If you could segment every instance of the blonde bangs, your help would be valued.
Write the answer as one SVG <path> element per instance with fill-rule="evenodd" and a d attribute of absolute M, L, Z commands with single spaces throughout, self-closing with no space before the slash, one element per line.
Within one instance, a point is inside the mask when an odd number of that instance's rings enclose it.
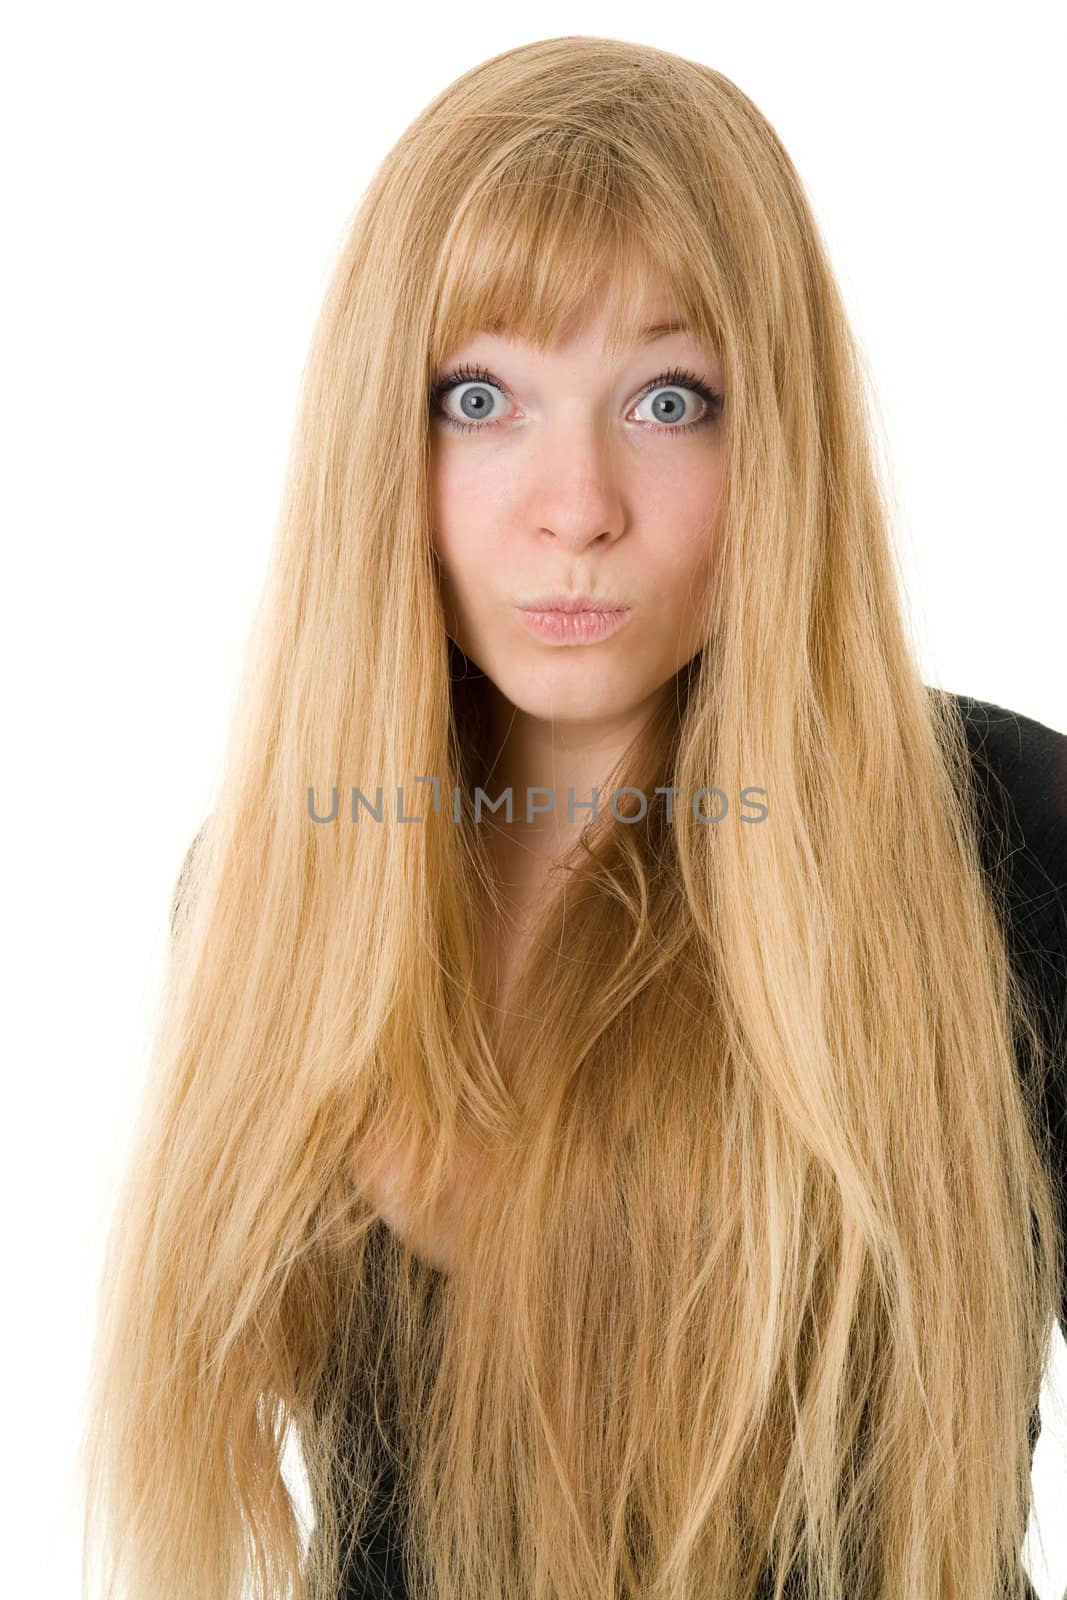
<path fill-rule="evenodd" d="M 527 142 L 488 178 L 457 215 L 453 231 L 443 243 L 429 356 L 435 365 L 479 331 L 516 336 L 541 350 L 565 341 L 586 317 L 605 314 L 605 346 L 611 354 L 626 348 L 638 338 L 643 286 L 658 285 L 673 299 L 698 336 L 718 345 L 718 318 L 710 314 L 703 295 L 659 245 L 667 230 L 657 224 L 656 209 L 633 188 L 629 167 L 596 137 L 560 127 Z"/>

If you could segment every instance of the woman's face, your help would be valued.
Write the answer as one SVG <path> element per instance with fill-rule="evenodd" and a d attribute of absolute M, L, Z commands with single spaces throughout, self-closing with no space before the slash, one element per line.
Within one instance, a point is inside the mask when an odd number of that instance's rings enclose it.
<path fill-rule="evenodd" d="M 714 560 L 721 472 L 720 412 L 724 373 L 715 351 L 696 342 L 689 333 L 654 328 L 678 318 L 666 295 L 646 291 L 640 323 L 651 335 L 612 360 L 603 349 L 603 320 L 589 321 L 545 355 L 523 342 L 482 332 L 450 352 L 437 374 L 431 421 L 431 490 L 434 536 L 449 634 L 509 701 L 532 717 L 584 721 L 617 717 L 641 706 L 704 646 L 704 599 Z M 627 609 L 620 625 L 599 636 L 585 637 L 573 623 L 541 633 L 526 623 L 519 608 L 539 599 L 582 595 Z M 716 397 L 708 401 L 693 385 L 694 379 Z"/>

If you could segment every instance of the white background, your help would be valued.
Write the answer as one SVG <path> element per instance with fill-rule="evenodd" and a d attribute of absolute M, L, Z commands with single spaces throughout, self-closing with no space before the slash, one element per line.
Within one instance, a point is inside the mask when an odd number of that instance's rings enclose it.
<path fill-rule="evenodd" d="M 4 1205 L 9 1265 L 3 1337 L 7 1401 L 5 1591 L 24 1600 L 77 1596 L 80 1584 L 78 1487 L 73 1471 L 103 1231 L 147 1054 L 172 888 L 184 852 L 211 803 L 238 660 L 273 530 L 301 366 L 335 253 L 372 172 L 411 118 L 454 77 L 497 51 L 534 39 L 578 32 L 644 41 L 712 65 L 736 80 L 775 125 L 806 183 L 871 368 L 900 519 L 901 554 L 926 682 L 979 696 L 1067 730 L 1065 620 L 1062 54 L 1053 7 L 773 4 L 473 6 L 240 5 L 35 5 L 8 22 L 0 76 L 4 177 L 3 409 L 4 651 L 9 965 Z M 1060 1338 L 1046 1388 L 1026 1563 L 1043 1600 L 1061 1596 L 1067 1580 L 1067 1421 L 1051 1416 L 1051 1396 L 1067 1397 L 1067 1352 Z"/>

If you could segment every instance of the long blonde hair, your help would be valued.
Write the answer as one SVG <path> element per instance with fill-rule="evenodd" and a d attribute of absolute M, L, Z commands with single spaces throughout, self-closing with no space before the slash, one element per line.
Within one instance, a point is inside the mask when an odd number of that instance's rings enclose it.
<path fill-rule="evenodd" d="M 802 184 L 771 125 L 734 83 L 706 66 L 639 44 L 566 36 L 509 49 L 460 77 L 417 117 L 378 169 L 358 209 L 326 297 L 307 365 L 281 515 L 214 807 L 184 882 L 146 1097 L 105 1264 L 86 1445 L 86 1551 L 99 1544 L 108 1589 L 141 1600 L 335 1597 L 340 1563 L 365 1528 L 376 1476 L 401 1485 L 414 1595 L 463 1600 L 741 1600 L 801 1569 L 813 1600 L 1015 1595 L 1029 1504 L 1029 1433 L 1062 1292 L 1054 1194 L 1034 1136 L 1046 1059 L 1034 1003 L 1007 959 L 998 884 L 982 871 L 966 740 L 954 699 L 923 686 L 905 624 L 859 355 Z M 642 822 L 601 809 L 548 901 L 514 1015 L 493 1016 L 474 978 L 487 854 L 465 800 L 484 773 L 480 689 L 446 635 L 431 537 L 427 395 L 439 361 L 474 330 L 499 328 L 547 345 L 605 287 L 614 340 L 629 337 L 632 285 L 650 268 L 722 360 L 726 393 L 719 556 L 704 648 L 616 773 L 653 800 Z M 399 1129 L 418 1153 L 415 1197 L 429 1208 L 463 1159 L 475 1194 L 459 1271 L 437 1274 L 383 1225 L 357 1176 Z M 701 823 L 686 800 L 707 787 L 765 790 L 765 821 Z M 298 1442 L 319 1517 L 310 1551 L 281 1464 L 287 1442 Z M 349 791 L 382 785 L 384 820 L 350 820 Z M 339 787 L 334 824 L 309 821 L 307 797 Z M 668 823 L 657 784 L 683 795 Z"/>

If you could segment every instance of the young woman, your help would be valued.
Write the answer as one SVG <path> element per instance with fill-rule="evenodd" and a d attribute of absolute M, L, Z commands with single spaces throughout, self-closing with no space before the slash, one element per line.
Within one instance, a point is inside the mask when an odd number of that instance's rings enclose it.
<path fill-rule="evenodd" d="M 217 800 L 182 873 L 154 1069 L 107 1263 L 87 1448 L 87 1532 L 132 1600 L 367 1594 L 510 1600 L 985 1597 L 1031 1593 L 1021 1565 L 1039 1392 L 1064 1299 L 1067 737 L 1024 716 L 923 684 L 909 638 L 870 440 L 861 365 L 809 206 L 788 155 L 757 107 L 717 71 L 641 45 L 578 36 L 526 44 L 465 73 L 418 117 L 381 166 L 356 216 L 314 337 L 278 535 Z M 299 1444 L 317 1515 L 309 1548 L 281 1467 L 288 1438 Z"/>

